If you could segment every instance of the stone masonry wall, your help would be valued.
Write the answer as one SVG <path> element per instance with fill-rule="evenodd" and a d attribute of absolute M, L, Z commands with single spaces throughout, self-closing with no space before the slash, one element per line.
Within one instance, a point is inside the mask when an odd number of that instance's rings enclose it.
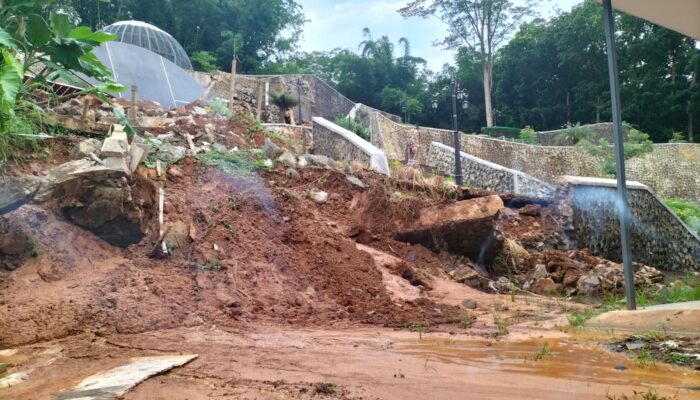
<path fill-rule="evenodd" d="M 536 146 L 499 140 L 482 136 L 462 134 L 460 138 L 462 151 L 484 160 L 525 173 L 550 184 L 556 184 L 563 175 L 602 177 L 603 158 L 592 155 L 580 148 L 563 146 Z M 635 180 L 647 185 L 662 198 L 677 198 L 700 202 L 700 159 L 700 144 L 656 144 L 653 152 L 627 161 L 626 168 L 628 179 Z M 373 135 L 372 141 L 375 146 L 384 150 L 389 158 L 395 160 L 403 160 L 407 144 L 411 141 L 418 145 L 420 163 L 427 166 L 431 142 L 437 142 L 453 147 L 454 137 L 453 131 L 398 124 L 375 113 L 372 116 Z"/>
<path fill-rule="evenodd" d="M 613 123 L 597 123 L 599 124 L 594 124 L 582 126 L 582 128 L 592 131 L 592 137 L 595 141 L 605 138 L 611 143 L 614 143 L 613 132 Z M 543 146 L 570 146 L 574 144 L 570 142 L 557 143 L 556 136 L 565 131 L 565 129 L 558 130 L 538 132 L 537 133 L 539 140 L 539 144 Z M 625 138 L 630 130 L 630 125 L 623 125 L 623 134 Z"/>
<path fill-rule="evenodd" d="M 312 117 L 319 116 L 332 121 L 341 116 L 346 117 L 357 104 L 314 75 L 236 75 L 236 98 L 249 104 L 253 110 L 257 111 L 259 101 L 261 105 L 261 119 L 266 122 L 275 123 L 283 122 L 279 109 L 271 103 L 271 96 L 285 93 L 289 93 L 296 97 L 299 91 L 301 95 L 301 120 L 310 121 Z M 227 100 L 230 96 L 230 84 L 231 74 L 219 70 L 212 74 L 190 71 L 197 81 L 205 87 L 204 99 L 209 100 L 216 98 Z M 269 83 L 269 105 L 265 107 L 265 95 L 264 90 L 266 81 Z M 400 121 L 399 117 L 390 114 L 384 113 L 386 117 L 396 121 Z M 299 119 L 299 110 L 296 106 L 293 111 L 295 119 Z M 369 112 L 378 111 L 368 106 L 363 106 Z M 369 119 L 364 123 L 369 127 Z"/>
<path fill-rule="evenodd" d="M 313 117 L 313 153 L 323 155 L 339 161 L 361 161 L 377 171 L 386 175 L 390 174 L 388 162 L 385 153 L 355 134 L 321 117 Z"/>
<path fill-rule="evenodd" d="M 554 188 L 549 185 L 521 172 L 507 168 L 466 154 L 461 152 L 462 174 L 466 185 L 503 193 L 510 193 L 533 198 L 548 199 L 553 198 Z M 454 148 L 433 141 L 430 148 L 428 165 L 445 174 L 454 174 Z"/>
<path fill-rule="evenodd" d="M 646 186 L 630 184 L 629 192 L 629 200 L 631 216 L 631 239 L 633 260 L 667 271 L 700 270 L 700 241 Z M 618 216 L 616 210 L 616 190 L 613 179 L 606 184 L 584 183 L 572 184 L 564 188 L 572 202 L 575 237 L 578 248 L 589 248 L 593 254 L 619 262 L 621 257 Z"/>

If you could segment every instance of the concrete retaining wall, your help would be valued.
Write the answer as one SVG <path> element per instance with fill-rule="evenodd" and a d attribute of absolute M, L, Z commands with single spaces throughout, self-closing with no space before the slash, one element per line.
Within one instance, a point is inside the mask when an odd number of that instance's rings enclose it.
<path fill-rule="evenodd" d="M 631 218 L 631 237 L 633 260 L 667 271 L 700 270 L 700 239 L 662 202 L 645 185 L 635 182 L 629 182 L 629 199 Z M 570 199 L 573 210 L 573 224 L 578 248 L 589 248 L 593 254 L 619 262 L 621 257 L 618 215 L 616 209 L 616 184 L 615 180 L 575 177 L 565 177 L 563 190 L 565 198 Z"/>
<path fill-rule="evenodd" d="M 524 173 L 495 164 L 461 152 L 462 174 L 466 185 L 504 193 L 510 193 L 533 198 L 548 199 L 552 198 L 555 191 L 554 187 Z M 427 165 L 444 174 L 454 175 L 454 148 L 433 141 L 430 148 Z"/>
<path fill-rule="evenodd" d="M 359 161 L 364 163 L 379 172 L 386 175 L 390 175 L 390 171 L 386 154 L 354 133 L 331 122 L 321 117 L 313 117 L 313 153 L 327 156 L 339 161 Z"/>

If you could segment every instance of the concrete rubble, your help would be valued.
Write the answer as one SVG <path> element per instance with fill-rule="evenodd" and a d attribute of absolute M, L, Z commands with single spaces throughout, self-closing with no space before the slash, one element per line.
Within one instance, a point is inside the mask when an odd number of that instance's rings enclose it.
<path fill-rule="evenodd" d="M 435 251 L 444 250 L 464 255 L 478 264 L 483 265 L 489 265 L 499 252 L 503 243 L 503 237 L 495 228 L 495 221 L 500 210 L 504 208 L 504 204 L 499 196 L 489 196 L 470 200 L 461 201 L 445 206 L 437 206 L 421 210 L 419 216 L 411 225 L 402 227 L 396 235 L 396 239 L 402 241 L 410 243 L 419 243 Z"/>

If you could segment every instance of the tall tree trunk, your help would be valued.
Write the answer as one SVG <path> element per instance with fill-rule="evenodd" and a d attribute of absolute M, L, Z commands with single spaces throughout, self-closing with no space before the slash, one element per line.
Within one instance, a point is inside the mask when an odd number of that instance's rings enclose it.
<path fill-rule="evenodd" d="M 694 142 L 694 131 L 693 133 L 694 127 L 694 117 L 692 112 L 689 112 L 688 117 L 688 134 L 689 142 L 692 143 Z"/>
<path fill-rule="evenodd" d="M 689 142 L 692 143 L 694 142 L 694 117 L 693 113 L 692 106 L 693 105 L 692 100 L 688 100 L 687 106 L 688 122 L 688 134 Z M 693 71 L 690 87 L 692 91 L 697 84 L 697 73 Z"/>
<path fill-rule="evenodd" d="M 494 126 L 493 112 L 492 95 L 492 84 L 493 60 L 487 60 L 483 65 L 483 83 L 484 87 L 485 109 L 487 127 L 491 127 Z"/>

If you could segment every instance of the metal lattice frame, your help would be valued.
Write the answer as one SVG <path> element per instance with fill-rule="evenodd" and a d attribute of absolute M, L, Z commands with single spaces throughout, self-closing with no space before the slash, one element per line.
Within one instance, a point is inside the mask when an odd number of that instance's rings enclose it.
<path fill-rule="evenodd" d="M 116 41 L 119 41 L 141 47 L 160 55 L 184 69 L 192 69 L 192 64 L 187 54 L 182 46 L 168 33 L 153 25 L 144 22 L 131 20 L 133 21 L 120 21 L 105 27 L 102 31 L 117 35 Z"/>

